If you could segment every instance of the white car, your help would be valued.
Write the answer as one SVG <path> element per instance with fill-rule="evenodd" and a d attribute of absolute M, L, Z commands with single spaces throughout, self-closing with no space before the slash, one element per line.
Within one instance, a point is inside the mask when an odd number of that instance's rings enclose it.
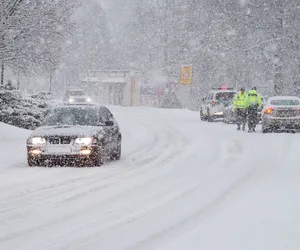
<path fill-rule="evenodd" d="M 237 93 L 236 91 L 229 89 L 223 90 L 225 89 L 218 89 L 216 90 L 210 91 L 208 95 L 203 100 L 203 102 L 200 108 L 200 116 L 201 120 L 213 121 L 214 120 L 218 118 L 223 118 L 224 116 L 224 109 L 232 104 L 234 98 Z"/>
<path fill-rule="evenodd" d="M 262 132 L 265 133 L 286 130 L 290 130 L 295 131 L 300 129 L 300 98 L 292 96 L 275 96 L 277 97 L 272 97 L 268 99 L 267 103 L 262 111 Z"/>
<path fill-rule="evenodd" d="M 70 89 L 72 90 L 67 90 L 64 97 L 64 100 L 63 100 L 65 104 L 87 104 L 92 103 L 92 100 L 85 91 L 78 89 Z"/>

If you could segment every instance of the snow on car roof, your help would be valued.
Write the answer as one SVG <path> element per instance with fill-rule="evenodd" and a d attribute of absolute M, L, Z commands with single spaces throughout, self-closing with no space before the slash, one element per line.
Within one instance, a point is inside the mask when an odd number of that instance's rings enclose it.
<path fill-rule="evenodd" d="M 294 99 L 300 100 L 300 98 L 296 96 L 272 96 L 274 97 L 270 97 L 269 100 L 296 100 Z"/>
<path fill-rule="evenodd" d="M 215 93 L 222 92 L 232 92 L 237 93 L 237 91 L 233 90 L 213 90 L 209 92 L 217 92 Z"/>
<path fill-rule="evenodd" d="M 97 104 L 76 104 L 74 105 L 59 105 L 52 108 L 52 110 L 59 109 L 63 109 L 78 108 L 85 109 L 83 108 L 90 109 L 98 109 L 102 107 L 106 107 L 105 106 Z"/>
<path fill-rule="evenodd" d="M 79 88 L 71 88 L 67 89 L 67 91 L 85 91 L 83 89 Z"/>

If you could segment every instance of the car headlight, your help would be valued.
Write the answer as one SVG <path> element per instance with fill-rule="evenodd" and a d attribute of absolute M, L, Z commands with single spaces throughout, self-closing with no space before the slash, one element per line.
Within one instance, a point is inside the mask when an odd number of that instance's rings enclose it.
<path fill-rule="evenodd" d="M 37 145 L 40 144 L 44 144 L 46 143 L 46 139 L 42 137 L 33 137 L 29 139 L 28 143 L 31 144 Z"/>
<path fill-rule="evenodd" d="M 75 99 L 71 98 L 70 97 L 69 102 L 74 102 L 74 100 Z"/>
<path fill-rule="evenodd" d="M 87 102 L 91 102 L 93 100 L 91 98 L 87 98 L 86 100 Z"/>
<path fill-rule="evenodd" d="M 90 137 L 84 137 L 82 138 L 78 138 L 75 140 L 75 144 L 82 145 L 90 145 L 93 141 L 94 138 Z"/>

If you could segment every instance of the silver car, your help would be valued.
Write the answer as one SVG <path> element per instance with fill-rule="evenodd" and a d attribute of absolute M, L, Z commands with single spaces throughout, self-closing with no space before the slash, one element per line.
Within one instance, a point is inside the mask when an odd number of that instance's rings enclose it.
<path fill-rule="evenodd" d="M 287 130 L 295 131 L 300 129 L 300 98 L 292 96 L 278 96 L 269 98 L 267 103 L 264 108 L 262 112 L 262 132 L 264 133 L 280 131 Z"/>

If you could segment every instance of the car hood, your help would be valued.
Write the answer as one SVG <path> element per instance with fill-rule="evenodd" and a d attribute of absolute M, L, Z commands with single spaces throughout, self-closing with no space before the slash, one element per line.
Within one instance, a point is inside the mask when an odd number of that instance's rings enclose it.
<path fill-rule="evenodd" d="M 44 126 L 40 127 L 33 131 L 33 132 L 31 136 L 81 136 L 79 137 L 88 136 L 92 136 L 94 135 L 101 130 L 104 131 L 103 127 L 93 126 L 72 126 L 63 125 L 59 126 Z"/>

